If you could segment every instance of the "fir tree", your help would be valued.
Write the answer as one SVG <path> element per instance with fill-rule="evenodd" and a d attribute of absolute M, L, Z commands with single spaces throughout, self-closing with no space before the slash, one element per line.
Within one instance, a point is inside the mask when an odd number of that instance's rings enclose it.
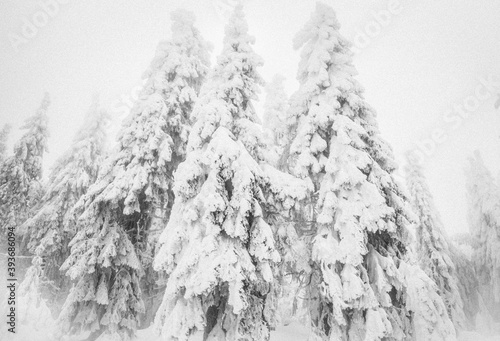
<path fill-rule="evenodd" d="M 455 265 L 452 260 L 448 240 L 446 235 L 438 213 L 434 205 L 434 201 L 426 182 L 421 166 L 408 155 L 406 170 L 406 177 L 407 187 L 410 193 L 410 199 L 418 219 L 416 230 L 416 254 L 420 266 L 425 272 L 437 285 L 438 289 L 438 293 L 443 299 L 446 305 L 448 313 L 455 326 L 457 331 L 465 329 L 465 316 L 463 310 L 463 304 L 457 283 Z"/>
<path fill-rule="evenodd" d="M 294 40 L 295 49 L 302 48 L 298 77 L 300 88 L 291 100 L 290 123 L 295 130 L 290 150 L 289 167 L 293 174 L 310 182 L 313 188 L 310 221 L 307 232 L 311 234 L 311 276 L 309 288 L 310 318 L 316 340 L 399 340 L 410 337 L 415 330 L 406 302 L 410 293 L 404 273 L 399 269 L 407 258 L 407 230 L 411 213 L 407 199 L 392 174 L 396 168 L 391 149 L 381 138 L 378 130 L 375 113 L 364 100 L 362 87 L 354 78 L 356 72 L 351 61 L 350 43 L 338 33 L 340 26 L 332 9 L 318 2 L 315 14 Z M 442 324 L 432 323 L 445 329 L 436 332 L 441 335 L 451 332 L 445 311 L 436 317 L 445 320 Z M 432 286 L 423 285 L 424 290 L 432 290 Z"/>
<path fill-rule="evenodd" d="M 27 119 L 22 127 L 26 131 L 14 147 L 14 154 L 0 163 L 0 230 L 3 235 L 12 234 L 17 236 L 15 250 L 16 256 L 25 255 L 26 251 L 21 242 L 23 231 L 20 226 L 29 216 L 42 194 L 43 189 L 41 184 L 42 172 L 42 161 L 46 148 L 48 135 L 47 124 L 48 120 L 46 115 L 50 102 L 48 94 L 46 93 L 39 108 L 35 114 Z M 19 311 L 18 317 L 21 324 L 26 323 L 29 318 L 26 314 L 33 310 L 48 312 L 43 302 L 22 300 L 18 299 Z M 23 278 L 25 270 L 28 266 L 27 259 L 18 257 L 15 262 L 16 278 Z M 5 237 L 1 247 L 4 254 L 7 249 L 7 238 Z"/>
<path fill-rule="evenodd" d="M 308 249 L 300 229 L 297 218 L 302 210 L 301 204 L 306 198 L 311 189 L 306 182 L 302 181 L 276 170 L 271 171 L 272 167 L 266 167 L 265 170 L 271 184 L 274 184 L 276 193 L 281 193 L 275 203 L 285 201 L 285 205 L 270 205 L 275 207 L 273 214 L 268 214 L 267 222 L 273 228 L 276 249 L 280 255 L 281 261 L 273 265 L 274 281 L 267 298 L 266 311 L 267 320 L 272 328 L 285 324 L 289 324 L 294 320 L 304 323 L 307 318 L 307 308 L 304 299 L 308 279 L 306 274 L 310 272 L 310 267 L 308 261 Z"/>
<path fill-rule="evenodd" d="M 408 264 L 402 261 L 398 269 L 402 274 L 406 286 L 405 301 L 406 309 L 412 313 L 412 322 L 413 338 L 402 338 L 398 337 L 397 340 L 404 340 L 409 339 L 416 340 L 439 341 L 456 341 L 456 333 L 452 322 L 448 316 L 447 308 L 443 300 L 439 294 L 439 290 L 433 280 L 427 276 L 425 272 L 416 264 Z M 372 337 L 367 340 L 377 340 L 378 338 Z M 367 330 L 371 329 L 367 325 Z M 376 327 L 374 331 L 378 331 Z"/>
<path fill-rule="evenodd" d="M 33 264 L 29 270 L 20 290 L 28 294 L 35 295 L 40 291 L 55 311 L 59 311 L 60 305 L 66 297 L 69 286 L 68 280 L 58 270 L 69 255 L 69 243 L 76 233 L 75 227 L 76 223 L 73 208 L 76 203 L 96 180 L 99 168 L 103 160 L 107 125 L 109 121 L 109 117 L 105 111 L 99 108 L 98 98 L 96 97 L 88 113 L 83 126 L 78 132 L 69 150 L 57 161 L 50 175 L 45 194 L 36 208 L 34 216 L 27 220 L 24 225 L 27 232 L 28 250 L 34 255 Z"/>
<path fill-rule="evenodd" d="M 276 245 L 282 259 L 273 269 L 276 280 L 270 293 L 267 297 L 268 303 L 265 308 L 273 311 L 270 324 L 274 329 L 278 324 L 289 323 L 293 319 L 304 318 L 303 303 L 299 298 L 299 294 L 303 289 L 303 276 L 309 269 L 307 262 L 307 249 L 303 240 L 296 229 L 296 224 L 294 219 L 300 210 L 293 210 L 292 215 L 281 212 L 273 217 L 269 222 L 273 228 Z M 289 108 L 289 100 L 284 88 L 284 82 L 285 78 L 277 73 L 265 88 L 266 94 L 264 105 L 263 124 L 263 133 L 266 146 L 266 160 L 272 165 L 286 172 L 286 162 L 290 142 L 287 118 L 287 112 Z M 277 183 L 281 182 L 278 176 L 272 180 Z M 281 188 L 292 185 L 281 183 Z"/>
<path fill-rule="evenodd" d="M 0 230 L 3 234 L 8 230 L 16 230 L 27 219 L 30 212 L 39 199 L 42 192 L 41 177 L 42 179 L 42 161 L 44 153 L 46 150 L 48 134 L 47 123 L 48 119 L 46 113 L 50 104 L 49 95 L 45 94 L 41 104 L 35 115 L 28 118 L 22 129 L 27 130 L 14 147 L 14 155 L 7 158 L 1 166 L 0 173 Z"/>
<path fill-rule="evenodd" d="M 283 85 L 284 77 L 280 75 L 275 75 L 270 83 L 266 85 L 266 95 L 264 105 L 263 126 L 264 136 L 267 146 L 268 159 L 270 163 L 276 166 L 281 166 L 278 164 L 286 147 L 289 142 L 288 135 L 288 131 L 286 123 L 286 115 L 289 105 L 288 98 Z"/>
<path fill-rule="evenodd" d="M 119 135 L 117 148 L 101 171 L 98 180 L 77 204 L 76 209 L 83 211 L 78 223 L 78 231 L 71 243 L 71 254 L 62 267 L 76 283 L 64 305 L 60 319 L 64 330 L 74 333 L 89 330 L 93 332 L 91 337 L 114 338 L 128 341 L 133 336 L 145 311 L 142 292 L 155 293 L 154 281 L 155 277 L 151 270 L 151 265 L 158 228 L 168 220 L 173 199 L 172 184 L 172 174 L 184 157 L 189 129 L 189 116 L 201 85 L 207 72 L 209 61 L 208 46 L 194 26 L 193 14 L 176 10 L 172 15 L 172 39 L 159 44 L 156 54 L 146 75 L 148 79 L 139 99 L 135 104 Z"/>
<path fill-rule="evenodd" d="M 469 165 L 466 172 L 468 207 L 468 219 L 470 231 L 477 240 L 478 244 L 473 254 L 473 259 L 478 277 L 480 286 L 480 292 L 489 309 L 492 316 L 496 316 L 497 320 L 500 316 L 500 191 L 488 169 L 486 168 L 478 151 L 476 151 L 473 157 L 469 158 Z"/>
<path fill-rule="evenodd" d="M 257 71 L 262 62 L 252 49 L 254 38 L 250 36 L 241 5 L 237 5 L 226 27 L 223 49 L 216 66 L 202 91 L 202 95 L 193 112 L 195 123 L 189 138 L 187 158 L 178 168 L 175 178 L 176 198 L 171 218 L 160 238 L 160 248 L 154 262 L 155 269 L 166 273 L 169 277 L 163 301 L 156 318 L 157 327 L 166 340 L 186 340 L 198 330 L 204 330 L 204 340 L 268 340 L 270 319 L 266 305 L 268 293 L 272 289 L 273 279 L 272 265 L 280 259 L 269 223 L 273 214 L 292 208 L 297 200 L 305 195 L 304 185 L 264 163 L 263 146 L 260 123 L 252 103 L 263 81 Z M 281 188 L 282 182 L 297 185 Z"/>
<path fill-rule="evenodd" d="M 462 250 L 464 249 L 459 247 L 452 242 L 449 248 L 451 257 L 456 269 L 455 276 L 460 294 L 463 304 L 463 309 L 465 317 L 465 330 L 474 330 L 476 326 L 475 323 L 477 314 L 481 312 L 480 309 L 479 284 L 474 265 L 471 260 Z"/>

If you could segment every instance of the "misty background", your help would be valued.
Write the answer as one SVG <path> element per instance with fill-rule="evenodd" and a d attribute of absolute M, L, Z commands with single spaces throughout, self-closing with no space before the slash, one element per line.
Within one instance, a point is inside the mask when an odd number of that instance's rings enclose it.
<path fill-rule="evenodd" d="M 393 146 L 399 165 L 403 164 L 405 151 L 412 149 L 421 158 L 429 184 L 449 235 L 467 231 L 464 167 L 467 159 L 475 149 L 480 150 L 486 164 L 494 175 L 500 173 L 500 110 L 498 104 L 500 89 L 500 2 L 496 0 L 422 0 L 415 2 L 408 0 L 323 0 L 336 10 L 344 35 L 354 42 L 354 63 L 359 73 L 358 79 L 365 88 L 367 102 L 376 109 L 382 136 Z M 110 140 L 112 145 L 120 124 L 142 84 L 141 78 L 154 55 L 158 42 L 170 36 L 170 12 L 179 7 L 194 11 L 201 34 L 213 44 L 212 61 L 221 51 L 225 20 L 236 0 L 150 0 L 146 2 L 137 0 L 114 1 L 110 0 L 5 0 L 0 3 L 0 126 L 8 122 L 13 127 L 9 142 L 9 151 L 23 132 L 17 129 L 36 111 L 45 90 L 50 93 L 52 103 L 49 109 L 49 153 L 45 155 L 45 177 L 49 174 L 50 167 L 70 144 L 90 105 L 93 93 L 99 92 L 102 106 L 107 107 L 113 119 Z M 265 66 L 259 71 L 268 82 L 277 72 L 286 77 L 286 89 L 290 96 L 298 87 L 295 77 L 300 56 L 293 48 L 293 37 L 309 18 L 316 1 L 262 0 L 243 0 L 251 34 L 256 38 L 255 51 L 264 58 Z M 263 90 L 257 108 L 262 116 Z M 57 7 L 43 6 L 54 2 Z"/>

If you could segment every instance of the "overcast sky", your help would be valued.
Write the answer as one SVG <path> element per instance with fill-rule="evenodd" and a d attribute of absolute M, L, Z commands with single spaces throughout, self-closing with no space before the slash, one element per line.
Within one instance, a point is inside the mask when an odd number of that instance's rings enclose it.
<path fill-rule="evenodd" d="M 405 150 L 414 149 L 422 159 L 428 180 L 447 230 L 450 234 L 467 231 L 464 168 L 468 156 L 476 149 L 480 150 L 487 165 L 495 176 L 500 172 L 500 110 L 494 106 L 500 92 L 500 1 L 496 0 L 399 0 L 324 0 L 337 11 L 343 34 L 355 42 L 356 52 L 354 61 L 368 101 L 377 110 L 382 136 L 391 143 L 401 165 Z M 61 155 L 70 143 L 90 104 L 93 92 L 98 91 L 118 124 L 141 82 L 141 77 L 152 59 L 158 42 L 170 36 L 170 10 L 180 7 L 194 11 L 197 17 L 197 25 L 206 39 L 213 43 L 213 58 L 220 53 L 227 10 L 234 4 L 235 0 L 187 0 L 181 1 L 159 0 L 83 0 L 2 0 L 0 6 L 0 124 L 9 123 L 13 125 L 11 144 L 19 137 L 19 125 L 37 109 L 45 90 L 51 94 L 52 102 L 49 112 L 50 126 L 50 150 L 45 162 L 47 168 Z M 251 32 L 256 38 L 255 50 L 264 58 L 265 64 L 261 72 L 267 81 L 277 72 L 287 77 L 286 89 L 291 95 L 297 88 L 296 75 L 299 53 L 292 48 L 292 38 L 308 19 L 315 6 L 315 0 L 245 0 L 245 8 Z M 44 7 L 40 4 L 58 2 L 60 8 Z"/>

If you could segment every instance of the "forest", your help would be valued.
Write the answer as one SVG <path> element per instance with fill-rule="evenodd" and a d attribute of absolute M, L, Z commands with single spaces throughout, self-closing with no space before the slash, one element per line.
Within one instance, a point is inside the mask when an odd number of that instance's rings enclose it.
<path fill-rule="evenodd" d="M 0 132 L 0 264 L 2 285 L 9 282 L 7 269 L 14 269 L 16 281 L 16 332 L 9 331 L 2 321 L 1 340 L 69 341 L 190 340 L 219 341 L 225 340 L 278 341 L 277 331 L 299 325 L 307 341 L 477 340 L 479 334 L 496 341 L 500 334 L 500 180 L 491 174 L 478 151 L 471 156 L 465 170 L 469 233 L 447 235 L 425 176 L 425 166 L 410 150 L 402 164 L 398 166 L 391 147 L 380 134 L 376 111 L 367 103 L 352 60 L 352 44 L 340 32 L 340 24 L 332 7 L 318 2 L 314 11 L 292 43 L 301 56 L 297 71 L 298 89 L 290 96 L 285 90 L 283 76 L 277 75 L 266 84 L 258 71 L 264 61 L 253 49 L 255 39 L 250 33 L 242 5 L 236 6 L 224 29 L 223 46 L 214 66 L 210 63 L 212 48 L 197 28 L 193 13 L 180 9 L 171 12 L 171 36 L 160 42 L 145 75 L 145 84 L 116 137 L 109 135 L 110 116 L 96 94 L 72 143 L 45 177 L 42 168 L 49 138 L 50 95 L 46 92 L 37 111 L 24 123 L 23 134 L 10 152 L 6 144 L 11 128 L 6 124 Z M 2 315 L 10 314 L 8 290 L 0 291 Z M 265 93 L 262 114 L 254 106 L 262 89 Z M 405 175 L 404 183 L 394 174 L 399 167 Z"/>

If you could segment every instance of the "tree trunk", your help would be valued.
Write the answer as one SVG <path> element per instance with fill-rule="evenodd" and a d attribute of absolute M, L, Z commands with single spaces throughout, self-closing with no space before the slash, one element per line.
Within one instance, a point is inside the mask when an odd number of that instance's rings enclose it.
<path fill-rule="evenodd" d="M 212 331 L 216 324 L 218 319 L 219 311 L 219 310 L 217 306 L 210 306 L 207 311 L 206 315 L 206 319 L 207 323 L 204 330 L 203 341 L 207 340 L 210 333 Z"/>

